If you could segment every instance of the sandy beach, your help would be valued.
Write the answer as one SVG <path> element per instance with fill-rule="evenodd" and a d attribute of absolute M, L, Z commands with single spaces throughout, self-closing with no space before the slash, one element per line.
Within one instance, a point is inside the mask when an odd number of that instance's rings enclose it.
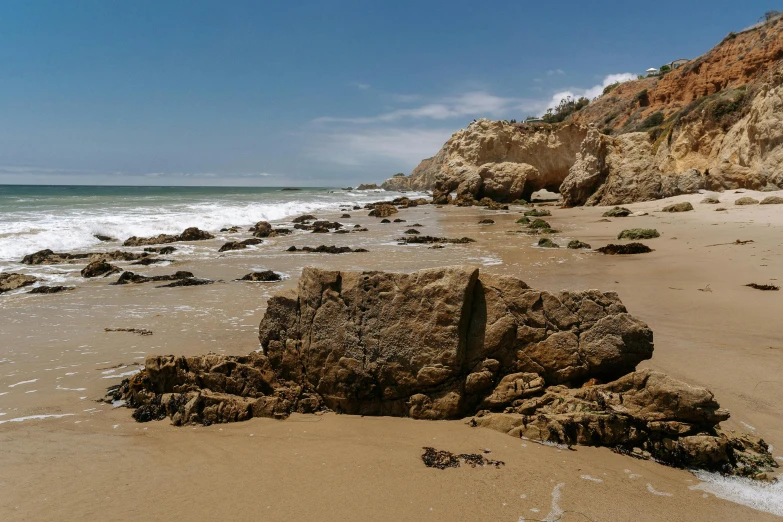
<path fill-rule="evenodd" d="M 494 212 L 477 207 L 427 206 L 399 210 L 400 223 L 381 224 L 365 210 L 351 212 L 351 219 L 319 212 L 318 217 L 367 227 L 369 231 L 346 234 L 298 234 L 270 239 L 250 249 L 217 254 L 226 240 L 248 238 L 249 233 L 219 234 L 217 239 L 195 243 L 166 266 L 137 267 L 147 276 L 185 270 L 220 283 L 192 288 L 155 288 L 155 283 L 110 287 L 111 278 L 83 280 L 75 290 L 55 295 L 12 294 L 0 297 L 0 516 L 4 520 L 164 519 L 213 520 L 336 520 L 772 520 L 783 513 L 780 485 L 756 490 L 755 508 L 720 498 L 743 488 L 725 491 L 687 471 L 617 454 L 606 448 L 577 447 L 575 451 L 527 442 L 460 422 L 327 414 L 294 415 L 285 420 L 256 419 L 234 424 L 175 428 L 165 421 L 136 424 L 129 409 L 101 402 L 107 388 L 138 369 L 149 354 L 241 354 L 258 349 L 258 326 L 270 296 L 295 285 L 303 267 L 410 272 L 423 268 L 462 264 L 521 278 L 532 287 L 551 291 L 589 289 L 618 292 L 629 312 L 647 323 L 655 334 L 655 355 L 641 365 L 709 389 L 732 416 L 724 427 L 764 437 L 779 461 L 783 444 L 783 381 L 780 377 L 783 343 L 780 330 L 781 292 L 754 290 L 744 284 L 778 284 L 783 277 L 783 216 L 778 205 L 734 206 L 734 199 L 782 194 L 747 191 L 697 194 L 628 205 L 635 215 L 604 220 L 605 207 L 546 207 L 559 249 L 537 248 L 538 237 L 520 232 L 520 207 Z M 580 239 L 595 248 L 617 242 L 616 235 L 626 228 L 656 228 L 661 237 L 642 241 L 655 251 L 631 256 L 605 256 L 593 251 L 565 249 L 568 239 Z M 424 446 L 455 452 L 482 452 L 505 463 L 503 467 L 440 469 L 425 468 L 420 457 Z M 401 245 L 394 241 L 416 222 L 424 235 L 474 238 L 477 242 L 431 250 L 425 245 Z M 285 252 L 291 246 L 317 246 L 322 244 L 366 248 L 370 252 L 335 255 Z M 286 276 L 280 283 L 251 283 L 234 281 L 250 271 L 269 268 Z M 693 202 L 694 212 L 660 213 L 662 206 L 683 201 Z M 106 332 L 105 328 L 145 328 L 154 334 L 143 336 L 126 332 Z M 719 205 L 699 204 L 706 194 L 719 197 Z M 47 270 L 79 269 L 84 265 L 54 265 Z M 477 224 L 488 217 L 494 224 Z"/>

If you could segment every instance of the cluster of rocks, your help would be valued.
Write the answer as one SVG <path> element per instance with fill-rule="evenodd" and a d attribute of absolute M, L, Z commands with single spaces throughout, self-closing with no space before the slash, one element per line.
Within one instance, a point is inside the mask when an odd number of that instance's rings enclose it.
<path fill-rule="evenodd" d="M 180 235 L 160 234 L 157 236 L 144 238 L 133 236 L 124 241 L 123 246 L 141 246 L 159 244 L 163 244 L 183 241 L 197 241 L 213 239 L 213 235 L 207 232 L 194 227 L 186 228 Z"/>
<path fill-rule="evenodd" d="M 361 248 L 354 249 L 346 246 L 343 247 L 322 245 L 317 247 L 309 247 L 307 246 L 298 248 L 295 246 L 290 247 L 285 251 L 290 252 L 325 253 L 331 254 L 352 253 L 357 253 L 368 252 L 368 250 Z"/>
<path fill-rule="evenodd" d="M 476 241 L 470 237 L 454 238 L 450 238 L 431 236 L 414 235 L 410 237 L 402 237 L 397 239 L 398 242 L 408 244 L 438 244 L 442 243 L 463 244 L 472 243 Z M 409 231 L 405 233 L 411 232 Z"/>
<path fill-rule="evenodd" d="M 759 478 L 777 464 L 761 438 L 723 431 L 718 424 L 728 418 L 708 390 L 687 384 L 652 370 L 636 370 L 637 364 L 653 355 L 653 333 L 647 325 L 628 313 L 616 293 L 593 290 L 552 293 L 533 289 L 517 278 L 480 273 L 476 268 L 459 266 L 424 270 L 410 274 L 332 271 L 305 267 L 297 287 L 272 297 L 258 330 L 262 350 L 245 356 L 149 356 L 144 370 L 110 390 L 109 400 L 125 399 L 139 421 L 170 418 L 175 425 L 231 422 L 256 417 L 283 418 L 293 412 L 307 413 L 328 410 L 349 414 L 407 416 L 418 419 L 450 419 L 470 417 L 470 425 L 487 427 L 515 436 L 553 444 L 602 446 L 677 466 L 694 467 Z"/>
<path fill-rule="evenodd" d="M 151 255 L 150 252 L 135 253 L 116 250 L 115 251 L 96 253 L 56 253 L 49 249 L 45 249 L 25 256 L 20 262 L 29 265 L 45 265 L 58 264 L 72 262 L 85 262 L 92 263 L 102 261 L 139 261 Z"/>
<path fill-rule="evenodd" d="M 178 271 L 170 275 L 146 276 L 128 271 L 124 271 L 116 282 L 110 284 L 114 285 L 139 284 L 150 282 L 169 281 L 173 281 L 194 278 L 194 276 L 191 272 L 185 271 Z"/>
<path fill-rule="evenodd" d="M 291 234 L 291 230 L 287 228 L 273 228 L 269 222 L 265 221 L 259 221 L 248 230 L 257 238 L 268 238 L 282 236 Z"/>

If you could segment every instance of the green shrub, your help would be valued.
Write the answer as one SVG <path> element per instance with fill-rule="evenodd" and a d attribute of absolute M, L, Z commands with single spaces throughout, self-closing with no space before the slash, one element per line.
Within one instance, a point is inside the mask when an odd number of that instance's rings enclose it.
<path fill-rule="evenodd" d="M 665 120 L 664 114 L 659 111 L 652 114 L 643 120 L 639 126 L 639 129 L 642 130 L 650 129 L 658 126 L 662 124 Z"/>
<path fill-rule="evenodd" d="M 646 229 L 636 228 L 634 229 L 628 229 L 624 230 L 618 234 L 617 239 L 627 239 L 631 240 L 648 239 L 656 238 L 660 237 L 659 232 L 655 229 Z"/>
<path fill-rule="evenodd" d="M 620 85 L 619 81 L 616 82 L 611 84 L 605 87 L 603 91 L 602 95 L 606 95 L 607 94 L 616 88 Z"/>

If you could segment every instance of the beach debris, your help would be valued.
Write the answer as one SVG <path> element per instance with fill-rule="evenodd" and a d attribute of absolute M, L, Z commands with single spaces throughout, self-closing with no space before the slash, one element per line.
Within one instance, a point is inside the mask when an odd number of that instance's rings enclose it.
<path fill-rule="evenodd" d="M 648 253 L 653 251 L 652 249 L 641 243 L 635 242 L 622 245 L 614 244 L 609 244 L 596 250 L 606 255 L 626 255 Z"/>
<path fill-rule="evenodd" d="M 623 207 L 616 206 L 608 211 L 607 211 L 602 214 L 603 217 L 626 217 L 632 214 L 631 210 Z"/>
<path fill-rule="evenodd" d="M 124 241 L 123 246 L 141 246 L 166 243 L 170 243 L 180 241 L 196 241 L 214 239 L 213 235 L 196 227 L 189 227 L 178 235 L 162 234 L 152 237 L 139 237 L 133 236 Z"/>
<path fill-rule="evenodd" d="M 777 291 L 780 289 L 779 286 L 772 284 L 764 284 L 751 283 L 744 285 L 744 286 L 753 288 L 758 290 L 769 291 Z"/>
<path fill-rule="evenodd" d="M 255 271 L 245 275 L 239 281 L 265 282 L 277 282 L 282 280 L 282 276 L 279 274 L 271 270 L 266 270 L 262 271 Z"/>
<path fill-rule="evenodd" d="M 15 273 L 0 273 L 0 294 L 28 286 L 32 285 L 40 280 L 33 276 Z"/>
<path fill-rule="evenodd" d="M 591 249 L 591 245 L 586 243 L 575 239 L 570 241 L 567 245 L 567 248 L 572 249 Z"/>
<path fill-rule="evenodd" d="M 560 248 L 560 246 L 552 241 L 551 239 L 547 238 L 542 238 L 538 240 L 537 246 L 543 248 Z"/>
<path fill-rule="evenodd" d="M 492 219 L 483 219 L 479 221 L 478 224 L 493 224 L 496 222 Z"/>
<path fill-rule="evenodd" d="M 672 204 L 665 207 L 660 211 L 672 213 L 692 211 L 694 210 L 693 205 L 689 202 L 682 202 L 680 203 Z"/>
<path fill-rule="evenodd" d="M 706 247 L 720 246 L 729 245 L 743 245 L 751 243 L 754 243 L 754 240 L 740 240 L 738 239 L 733 242 L 716 244 L 706 245 Z"/>
<path fill-rule="evenodd" d="M 101 276 L 105 277 L 124 271 L 120 268 L 110 264 L 104 260 L 99 260 L 91 263 L 81 270 L 82 277 L 88 278 L 92 278 Z"/>
<path fill-rule="evenodd" d="M 707 292 L 712 292 L 712 290 L 709 283 L 703 288 L 697 288 L 698 291 Z"/>
<path fill-rule="evenodd" d="M 749 197 L 742 197 L 735 200 L 734 204 L 737 205 L 741 206 L 746 205 L 752 205 L 759 204 L 759 200 Z"/>
<path fill-rule="evenodd" d="M 59 285 L 55 286 L 41 286 L 32 288 L 29 293 L 34 294 L 48 294 L 59 293 L 65 291 L 73 290 L 76 287 L 70 286 L 64 286 Z"/>
<path fill-rule="evenodd" d="M 607 219 L 603 218 L 605 219 L 601 219 L 595 222 L 601 223 L 599 222 L 611 222 L 611 220 Z"/>
<path fill-rule="evenodd" d="M 141 284 L 141 283 L 161 281 L 168 281 L 191 278 L 195 277 L 192 272 L 186 271 L 178 271 L 171 275 L 147 276 L 136 274 L 130 271 L 126 271 L 121 274 L 118 280 L 110 285 Z"/>
<path fill-rule="evenodd" d="M 474 468 L 478 466 L 491 466 L 498 468 L 506 465 L 503 461 L 488 459 L 482 455 L 477 453 L 469 454 L 470 453 L 456 454 L 448 451 L 438 450 L 432 447 L 423 447 L 424 452 L 421 456 L 422 461 L 424 462 L 425 466 L 438 469 L 455 468 L 459 467 L 464 464 Z"/>
<path fill-rule="evenodd" d="M 651 229 L 636 228 L 632 229 L 626 229 L 620 232 L 617 237 L 618 240 L 626 239 L 631 240 L 647 239 L 658 238 L 660 235 L 656 229 Z"/>
<path fill-rule="evenodd" d="M 704 204 L 719 204 L 720 202 L 719 198 L 713 197 L 706 197 L 699 203 Z"/>
<path fill-rule="evenodd" d="M 724 211 L 728 210 L 724 207 L 719 207 L 714 210 L 716 211 Z"/>
<path fill-rule="evenodd" d="M 361 248 L 353 249 L 347 246 L 343 247 L 321 245 L 317 247 L 307 247 L 307 246 L 298 248 L 295 246 L 290 247 L 285 251 L 290 252 L 325 253 L 331 254 L 352 253 L 368 252 L 368 250 Z"/>
<path fill-rule="evenodd" d="M 123 332 L 134 333 L 143 336 L 149 336 L 154 334 L 151 330 L 140 328 L 104 328 L 104 332 Z"/>

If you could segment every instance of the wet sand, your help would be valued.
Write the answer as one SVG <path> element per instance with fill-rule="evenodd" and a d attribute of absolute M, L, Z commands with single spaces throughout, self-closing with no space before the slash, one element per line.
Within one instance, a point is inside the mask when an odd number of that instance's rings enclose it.
<path fill-rule="evenodd" d="M 533 247 L 538 237 L 519 233 L 519 212 L 428 206 L 402 210 L 396 215 L 407 222 L 382 225 L 363 211 L 352 211 L 353 219 L 339 220 L 339 213 L 317 217 L 367 225 L 370 232 L 343 234 L 304 234 L 268 240 L 254 249 L 216 254 L 224 240 L 249 237 L 246 232 L 192 245 L 192 250 L 166 257 L 176 262 L 164 267 L 124 267 L 149 276 L 183 270 L 224 282 L 201 287 L 157 289 L 154 284 L 107 286 L 112 279 L 80 280 L 77 290 L 55 295 L 5 295 L 0 300 L 0 515 L 3 520 L 163 519 L 302 520 L 313 518 L 355 520 L 602 520 L 770 520 L 776 517 L 690 488 L 700 483 L 691 473 L 614 454 L 609 449 L 577 447 L 577 452 L 542 446 L 455 421 L 441 422 L 325 415 L 296 415 L 285 421 L 258 419 L 232 425 L 174 428 L 167 421 L 135 424 L 128 409 L 94 402 L 150 354 L 246 353 L 258 348 L 256 330 L 269 296 L 295 283 L 303 265 L 349 270 L 413 270 L 433 266 L 469 264 L 519 277 L 533 287 L 550 290 L 594 288 L 617 291 L 630 312 L 652 326 L 656 345 L 653 359 L 642 364 L 710 389 L 733 416 L 724 426 L 760 435 L 775 448 L 783 446 L 783 344 L 779 322 L 783 293 L 753 290 L 742 285 L 783 280 L 783 208 L 779 206 L 733 206 L 733 199 L 756 193 L 720 194 L 721 205 L 700 205 L 701 194 L 627 206 L 649 215 L 599 221 L 605 208 L 550 209 L 558 244 L 575 237 L 597 247 L 610 243 L 623 228 L 657 228 L 662 237 L 643 241 L 656 251 L 637 256 L 605 256 L 593 252 Z M 502 468 L 429 469 L 420 460 L 423 445 L 456 452 L 493 451 L 489 456 L 506 462 Z M 421 245 L 398 246 L 394 240 L 418 221 L 422 234 L 475 238 L 477 243 L 433 250 Z M 283 252 L 290 246 L 336 245 L 368 248 L 371 252 L 334 255 Z M 282 283 L 248 283 L 231 281 L 261 267 L 289 275 Z M 693 201 L 696 211 L 678 214 L 654 212 L 670 202 Z M 152 336 L 103 331 L 107 328 L 149 328 Z M 40 415 L 66 415 L 13 422 L 9 420 Z M 737 239 L 754 241 L 744 245 L 724 245 Z M 496 224 L 478 225 L 485 216 Z M 48 270 L 82 267 L 57 265 Z"/>

